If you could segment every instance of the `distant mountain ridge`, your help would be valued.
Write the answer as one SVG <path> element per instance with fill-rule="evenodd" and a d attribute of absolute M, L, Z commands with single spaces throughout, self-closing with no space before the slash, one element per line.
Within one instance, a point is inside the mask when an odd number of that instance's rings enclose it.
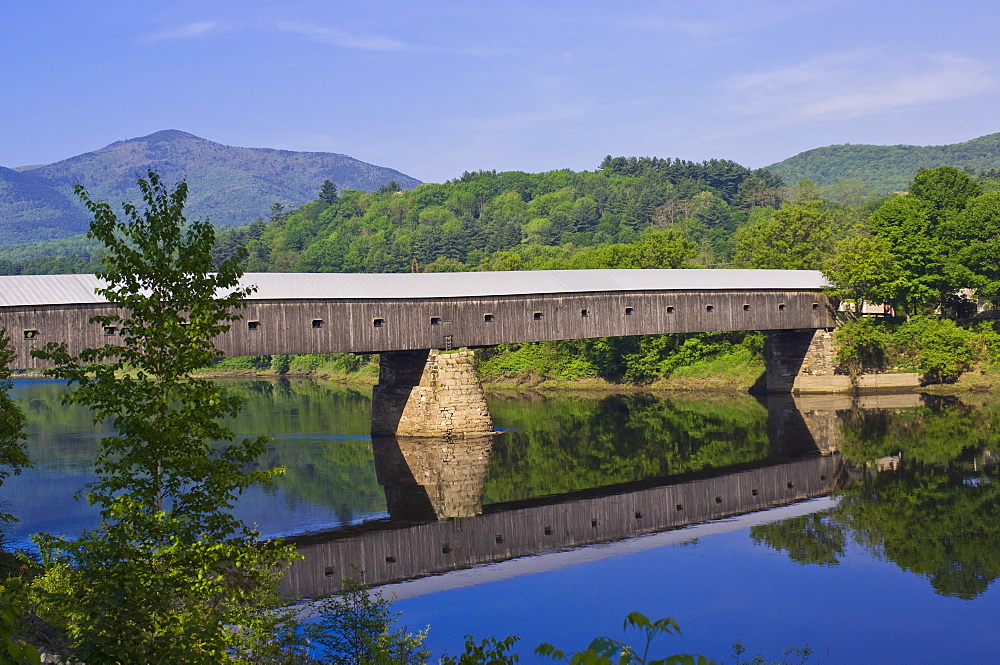
<path fill-rule="evenodd" d="M 787 185 L 793 185 L 801 179 L 811 180 L 819 185 L 827 185 L 844 180 L 857 180 L 869 187 L 874 193 L 883 194 L 906 190 L 915 173 L 922 168 L 931 168 L 947 165 L 962 169 L 967 167 L 979 171 L 1000 168 L 1000 133 L 994 133 L 960 143 L 936 146 L 895 145 L 890 146 L 842 144 L 813 149 L 765 167 L 781 176 Z"/>
<path fill-rule="evenodd" d="M 74 185 L 83 184 L 94 199 L 116 203 L 139 198 L 135 179 L 152 168 L 169 184 L 184 179 L 189 185 L 189 199 L 184 213 L 191 219 L 208 219 L 218 226 L 242 225 L 267 215 L 274 202 L 294 207 L 316 199 L 323 180 L 331 180 L 340 189 L 374 190 L 395 179 L 404 189 L 414 187 L 421 182 L 394 169 L 369 164 L 343 154 L 319 152 L 301 152 L 264 148 L 245 148 L 222 145 L 178 130 L 164 130 L 144 137 L 115 142 L 103 148 L 51 164 L 17 169 L 0 167 L 0 246 L 66 237 L 87 231 L 90 217 L 72 192 Z"/>

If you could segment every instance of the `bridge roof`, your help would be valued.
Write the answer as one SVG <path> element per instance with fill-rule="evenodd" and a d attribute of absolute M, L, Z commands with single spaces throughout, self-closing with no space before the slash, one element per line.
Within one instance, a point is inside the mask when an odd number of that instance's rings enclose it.
<path fill-rule="evenodd" d="M 490 272 L 361 274 L 329 273 L 246 273 L 242 283 L 257 285 L 257 291 L 249 298 L 255 300 L 308 300 L 349 299 L 353 300 L 458 298 L 565 293 L 651 291 L 746 291 L 769 290 L 788 291 L 819 290 L 828 284 L 819 271 L 728 269 L 686 269 L 668 270 L 603 269 Z M 93 292 L 104 284 L 93 275 L 21 275 L 0 277 L 0 307 L 40 305 L 97 304 L 107 302 Z"/>

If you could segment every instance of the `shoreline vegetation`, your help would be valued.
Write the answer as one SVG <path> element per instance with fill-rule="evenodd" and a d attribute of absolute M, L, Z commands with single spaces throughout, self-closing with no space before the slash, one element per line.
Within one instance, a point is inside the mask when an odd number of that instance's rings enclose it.
<path fill-rule="evenodd" d="M 479 365 L 483 388 L 488 394 L 565 392 L 614 394 L 643 392 L 660 393 L 720 393 L 728 395 L 744 395 L 752 393 L 764 374 L 764 358 L 754 354 L 727 349 L 720 354 L 675 367 L 668 375 L 640 381 L 615 381 L 599 376 L 568 376 L 560 372 L 558 360 L 549 366 L 521 367 L 506 373 L 498 372 L 486 362 Z M 193 374 L 201 378 L 224 378 L 303 379 L 340 384 L 352 388 L 369 389 L 378 382 L 378 354 L 362 355 L 336 353 L 283 356 L 232 357 L 219 359 L 212 366 L 196 370 Z M 876 391 L 863 389 L 859 392 L 925 392 L 943 395 L 957 393 L 983 393 L 1000 390 L 1000 368 L 988 352 L 992 341 L 974 340 L 975 354 L 966 369 L 956 376 L 936 381 L 929 377 L 919 386 Z M 897 353 L 882 359 L 880 368 L 866 367 L 859 375 L 886 375 L 915 372 L 918 368 L 915 359 Z M 13 378 L 41 378 L 45 373 L 39 369 L 13 372 Z M 830 390 L 809 392 L 835 394 L 843 391 Z M 844 356 L 858 351 L 853 348 Z M 870 354 L 871 348 L 861 350 Z"/>

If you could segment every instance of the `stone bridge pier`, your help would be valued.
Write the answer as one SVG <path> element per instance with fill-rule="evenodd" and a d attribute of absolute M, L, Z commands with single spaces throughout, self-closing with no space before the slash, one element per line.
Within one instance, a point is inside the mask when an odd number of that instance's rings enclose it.
<path fill-rule="evenodd" d="M 768 394 L 789 394 L 801 392 L 836 390 L 847 390 L 850 386 L 849 377 L 836 374 L 834 333 L 831 328 L 782 330 L 768 332 L 765 353 L 766 368 L 765 373 L 765 389 Z"/>
<path fill-rule="evenodd" d="M 474 367 L 474 354 L 472 350 L 443 351 L 425 350 L 385 352 L 380 354 L 380 371 L 378 384 L 373 388 L 372 411 L 372 436 L 421 437 L 470 437 L 491 434 L 494 430 L 480 381 Z"/>

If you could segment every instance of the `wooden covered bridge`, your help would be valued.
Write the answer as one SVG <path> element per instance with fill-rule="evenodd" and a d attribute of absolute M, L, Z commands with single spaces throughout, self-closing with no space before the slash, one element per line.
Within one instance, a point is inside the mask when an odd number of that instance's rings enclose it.
<path fill-rule="evenodd" d="M 489 418 L 478 390 L 469 353 L 439 355 L 431 352 L 523 342 L 651 334 L 755 330 L 769 332 L 767 387 L 769 392 L 792 392 L 817 331 L 833 330 L 835 315 L 823 291 L 825 280 L 817 271 L 684 269 L 680 270 L 579 270 L 408 274 L 249 273 L 243 283 L 256 285 L 256 291 L 244 302 L 243 319 L 214 341 L 226 356 L 347 352 L 382 353 L 380 383 L 375 389 L 373 432 L 400 434 L 470 434 L 484 431 Z M 101 283 L 94 275 L 0 276 L 0 327 L 5 328 L 16 350 L 15 368 L 34 368 L 44 364 L 31 356 L 31 350 L 52 341 L 67 343 L 71 352 L 121 340 L 119 330 L 89 322 L 92 316 L 109 313 L 115 308 L 94 293 Z M 406 416 L 409 407 L 423 409 L 422 415 Z"/>

